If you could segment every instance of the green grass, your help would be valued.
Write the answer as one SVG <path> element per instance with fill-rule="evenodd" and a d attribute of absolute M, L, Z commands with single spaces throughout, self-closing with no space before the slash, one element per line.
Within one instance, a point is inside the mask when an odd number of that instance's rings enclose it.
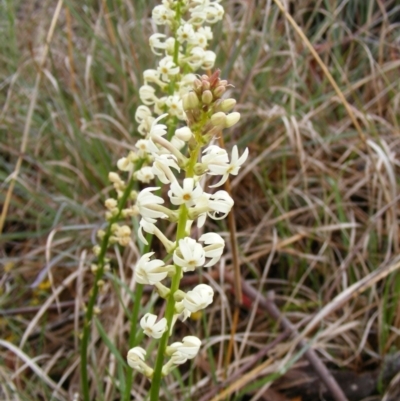
<path fill-rule="evenodd" d="M 225 2 L 226 19 L 214 29 L 214 48 L 218 53 L 217 66 L 233 85 L 231 96 L 240 99 L 241 124 L 226 134 L 226 147 L 250 147 L 249 168 L 232 181 L 243 279 L 265 294 L 274 289 L 277 303 L 282 313 L 302 330 L 319 309 L 332 304 L 335 297 L 379 268 L 392 265 L 397 260 L 400 248 L 396 206 L 399 193 L 399 81 L 400 53 L 396 32 L 400 10 L 394 1 L 370 2 L 310 1 L 290 2 L 290 13 L 322 59 L 355 113 L 366 140 L 373 141 L 380 150 L 365 144 L 325 74 L 275 4 L 253 0 L 246 3 Z M 41 306 L 66 278 L 81 270 L 53 303 L 75 300 L 76 306 L 47 310 L 33 329 L 41 334 L 29 337 L 21 349 L 56 383 L 65 375 L 61 388 L 70 394 L 79 391 L 78 335 L 82 328 L 81 314 L 93 281 L 90 269 L 96 229 L 104 223 L 104 201 L 113 190 L 106 176 L 115 169 L 116 161 L 132 149 L 138 136 L 134 117 L 143 70 L 154 67 L 156 61 L 146 42 L 153 29 L 148 19 L 156 1 L 65 1 L 42 69 L 39 62 L 57 2 L 29 2 L 5 0 L 0 3 L 0 141 L 0 204 L 4 204 L 18 157 L 23 159 L 11 198 L 1 239 L 0 310 L 9 313 L 0 317 L 1 337 L 16 347 Z M 280 333 L 275 322 L 261 310 L 244 309 L 236 332 L 233 357 L 226 370 L 222 350 L 227 350 L 235 301 L 218 267 L 204 277 L 213 280 L 217 296 L 212 308 L 198 321 L 179 326 L 178 336 L 202 331 L 205 349 L 194 363 L 189 377 L 187 364 L 164 382 L 165 400 L 202 399 L 219 383 L 229 390 L 231 374 Z M 363 372 L 379 366 L 388 352 L 399 349 L 400 295 L 399 275 L 397 270 L 331 312 L 309 338 L 313 338 L 323 360 L 343 370 Z M 93 400 L 117 400 L 127 384 L 125 358 L 129 342 L 129 321 L 133 300 L 130 269 L 141 249 L 122 252 L 118 258 L 110 251 L 113 271 L 98 302 L 102 309 L 93 328 L 88 370 Z M 2 345 L 0 349 L 0 399 L 52 399 L 53 388 L 30 369 L 17 370 L 25 363 Z M 297 350 L 290 347 L 295 339 L 289 338 L 273 350 L 275 363 L 231 394 L 229 400 L 247 400 L 268 382 L 275 388 L 275 370 L 296 366 Z M 25 151 L 21 156 L 22 137 L 38 72 L 41 78 Z M 52 287 L 38 291 L 28 288 L 48 265 Z M 149 384 L 138 376 L 133 377 L 135 399 L 143 401 Z M 229 248 L 223 263 L 228 271 L 233 263 Z M 269 269 L 265 283 L 259 282 L 267 265 Z M 189 383 L 196 387 L 192 395 L 184 387 Z M 336 333 L 332 328 L 338 321 L 343 330 Z M 157 312 L 163 304 L 153 299 Z"/>

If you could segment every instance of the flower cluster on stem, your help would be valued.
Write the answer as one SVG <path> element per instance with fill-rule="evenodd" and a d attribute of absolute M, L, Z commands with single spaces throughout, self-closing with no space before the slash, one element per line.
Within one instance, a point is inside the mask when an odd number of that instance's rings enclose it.
<path fill-rule="evenodd" d="M 240 114 L 232 111 L 236 103 L 234 99 L 224 97 L 229 82 L 220 78 L 219 69 L 213 73 L 194 75 L 199 70 L 209 70 L 213 68 L 216 57 L 215 53 L 206 48 L 214 36 L 210 26 L 222 19 L 224 12 L 219 0 L 162 0 L 162 4 L 153 8 L 152 19 L 157 26 L 164 26 L 164 33 L 154 33 L 150 38 L 150 47 L 154 54 L 161 57 L 156 68 L 144 71 L 143 78 L 144 83 L 139 89 L 139 95 L 143 104 L 137 108 L 135 118 L 138 124 L 138 132 L 144 137 L 135 144 L 137 150 L 120 159 L 117 164 L 119 171 L 110 173 L 109 178 L 115 188 L 116 198 L 106 199 L 106 217 L 109 222 L 107 232 L 98 232 L 101 239 L 124 246 L 129 244 L 132 235 L 130 227 L 121 220 L 136 216 L 140 219 L 137 239 L 149 247 L 148 234 L 156 236 L 165 249 L 165 255 L 156 255 L 152 251 L 144 253 L 133 268 L 135 281 L 139 284 L 153 285 L 158 293 L 167 303 L 164 316 L 146 313 L 139 322 L 145 335 L 159 340 L 156 360 L 152 367 L 146 362 L 147 352 L 141 347 L 130 348 L 127 357 L 128 365 L 152 380 L 150 399 L 157 400 L 161 378 L 178 366 L 197 355 L 202 341 L 194 336 L 186 336 L 180 341 L 167 345 L 177 319 L 184 320 L 212 303 L 214 292 L 210 285 L 200 284 L 185 293 L 178 287 L 183 274 L 205 267 L 211 267 L 218 262 L 223 253 L 225 241 L 219 234 L 208 232 L 195 239 L 191 235 L 192 224 L 203 227 L 207 217 L 216 220 L 225 218 L 235 203 L 226 191 L 218 188 L 224 184 L 230 175 L 237 175 L 248 154 L 247 148 L 240 156 L 237 146 L 233 147 L 231 154 L 214 143 L 214 139 L 226 128 L 231 127 L 239 121 Z M 176 223 L 176 236 L 168 239 L 158 226 L 161 219 Z M 154 182 L 159 184 L 146 187 L 138 193 L 132 190 L 132 180 L 147 184 Z M 209 190 L 201 184 L 210 181 Z M 166 200 L 162 196 L 163 192 L 167 194 Z M 162 191 L 161 184 L 167 187 Z"/>

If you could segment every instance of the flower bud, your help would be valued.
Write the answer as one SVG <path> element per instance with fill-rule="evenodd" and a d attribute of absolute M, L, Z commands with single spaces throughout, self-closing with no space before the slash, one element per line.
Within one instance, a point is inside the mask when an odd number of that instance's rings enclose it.
<path fill-rule="evenodd" d="M 219 109 L 224 112 L 228 112 L 231 111 L 236 104 L 236 100 L 232 98 L 230 98 L 222 100 L 221 105 L 220 103 Z"/>
<path fill-rule="evenodd" d="M 213 98 L 212 92 L 209 90 L 205 90 L 202 94 L 202 102 L 207 105 L 208 105 L 212 102 Z"/>
<path fill-rule="evenodd" d="M 179 139 L 186 142 L 190 140 L 192 138 L 193 134 L 189 127 L 185 126 L 185 127 L 180 128 L 175 131 L 175 136 Z"/>
<path fill-rule="evenodd" d="M 117 173 L 113 172 L 110 172 L 108 176 L 109 180 L 113 183 L 119 183 L 121 182 L 121 178 L 120 177 Z"/>
<path fill-rule="evenodd" d="M 225 128 L 226 124 L 226 120 L 227 118 L 224 112 L 217 112 L 211 116 L 211 124 L 216 127 Z"/>
<path fill-rule="evenodd" d="M 202 79 L 202 85 L 203 91 L 211 89 L 210 88 L 210 82 L 208 80 L 208 76 L 207 79 Z"/>
<path fill-rule="evenodd" d="M 117 208 L 117 202 L 116 200 L 112 198 L 108 198 L 105 202 L 105 205 L 108 210 L 111 210 L 115 208 L 116 206 Z"/>
<path fill-rule="evenodd" d="M 194 92 L 190 92 L 186 94 L 185 94 L 182 99 L 183 107 L 184 110 L 196 109 L 198 107 L 199 103 L 199 101 L 196 94 Z"/>
<path fill-rule="evenodd" d="M 202 84 L 201 80 L 197 79 L 196 78 L 193 82 L 194 89 L 197 90 L 201 88 Z"/>
<path fill-rule="evenodd" d="M 237 123 L 240 119 L 240 113 L 236 112 L 232 112 L 226 116 L 226 119 L 225 128 L 227 128 L 231 127 Z"/>
<path fill-rule="evenodd" d="M 225 92 L 226 91 L 226 87 L 221 85 L 217 87 L 216 87 L 213 92 L 213 93 L 216 98 L 220 98 Z"/>

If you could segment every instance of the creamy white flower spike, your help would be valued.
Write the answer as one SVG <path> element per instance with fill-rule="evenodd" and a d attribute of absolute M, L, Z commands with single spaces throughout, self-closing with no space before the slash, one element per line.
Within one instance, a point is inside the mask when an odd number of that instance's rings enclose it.
<path fill-rule="evenodd" d="M 201 342 L 197 337 L 188 336 L 168 346 L 164 337 L 172 335 L 173 328 L 178 319 L 185 320 L 192 314 L 209 306 L 213 302 L 214 291 L 209 285 L 200 284 L 186 293 L 179 289 L 179 283 L 184 273 L 211 267 L 219 261 L 224 251 L 225 241 L 219 234 L 211 232 L 202 234 L 198 240 L 191 237 L 193 223 L 197 220 L 197 227 L 203 227 L 207 217 L 217 220 L 225 218 L 230 211 L 234 203 L 228 192 L 221 190 L 211 194 L 200 182 L 207 184 L 206 176 L 220 176 L 212 187 L 222 186 L 231 174 L 236 176 L 248 155 L 247 148 L 240 157 L 237 146 L 233 147 L 231 157 L 221 147 L 208 144 L 224 130 L 239 122 L 240 114 L 232 110 L 237 102 L 233 99 L 221 99 L 228 87 L 228 82 L 220 78 L 219 69 L 211 74 L 198 75 L 198 69 L 209 70 L 213 68 L 217 55 L 207 47 L 214 35 L 209 25 L 221 20 L 225 11 L 218 0 L 162 0 L 152 11 L 153 26 L 158 25 L 161 33 L 154 33 L 149 40 L 151 50 L 159 59 L 157 66 L 143 71 L 143 84 L 139 89 L 139 97 L 142 103 L 136 110 L 135 119 L 138 124 L 137 130 L 144 138 L 137 141 L 136 150 L 117 162 L 118 169 L 129 179 L 125 181 L 116 173 L 111 173 L 110 177 L 119 199 L 106 199 L 106 217 L 113 223 L 110 241 L 128 245 L 135 236 L 128 226 L 118 224 L 112 217 L 120 215 L 124 218 L 140 217 L 136 238 L 149 249 L 152 244 L 149 240 L 151 235 L 157 237 L 165 249 L 161 251 L 160 259 L 173 260 L 173 265 L 153 257 L 155 252 L 148 252 L 139 258 L 134 268 L 134 280 L 138 285 L 154 285 L 159 296 L 167 300 L 166 318 L 147 312 L 139 322 L 145 334 L 154 339 L 162 338 L 154 371 L 145 364 L 146 351 L 138 346 L 130 350 L 127 357 L 130 366 L 151 378 L 165 376 L 175 367 L 198 355 Z M 158 186 L 144 188 L 138 193 L 132 190 L 132 179 L 148 184 L 153 179 L 158 183 L 169 186 L 168 191 Z M 159 218 L 178 224 L 174 234 L 167 225 L 158 226 Z M 122 199 L 127 199 L 131 202 L 120 211 Z M 170 358 L 164 366 L 161 362 L 163 354 Z M 162 281 L 171 282 L 169 288 Z"/>
<path fill-rule="evenodd" d="M 147 313 L 141 318 L 140 324 L 145 334 L 150 337 L 157 339 L 161 338 L 163 334 L 167 329 L 167 322 L 166 318 L 162 318 L 157 323 L 157 316 L 151 313 Z"/>

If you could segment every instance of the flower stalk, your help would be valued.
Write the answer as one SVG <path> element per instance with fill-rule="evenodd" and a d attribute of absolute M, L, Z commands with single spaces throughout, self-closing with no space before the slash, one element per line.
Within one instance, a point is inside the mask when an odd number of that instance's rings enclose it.
<path fill-rule="evenodd" d="M 106 202 L 108 226 L 104 233 L 100 233 L 101 245 L 97 250 L 98 260 L 94 285 L 87 310 L 82 341 L 82 377 L 86 385 L 83 392 L 85 401 L 90 401 L 86 369 L 89 328 L 100 283 L 104 273 L 106 249 L 113 242 L 126 247 L 132 240 L 132 232 L 128 224 L 121 224 L 121 220 L 134 217 L 140 217 L 137 240 L 144 244 L 142 255 L 133 268 L 138 289 L 132 314 L 127 360 L 128 366 L 146 376 L 151 382 L 149 393 L 150 401 L 158 401 L 162 378 L 175 368 L 198 354 L 202 340 L 194 336 L 187 336 L 180 341 L 169 344 L 176 323 L 205 308 L 212 303 L 214 292 L 211 286 L 203 283 L 186 292 L 179 287 L 184 273 L 214 266 L 222 256 L 225 242 L 218 233 L 206 233 L 198 238 L 192 238 L 192 224 L 203 227 L 207 218 L 218 220 L 226 217 L 234 203 L 226 190 L 209 191 L 201 184 L 220 175 L 219 181 L 207 187 L 211 189 L 223 185 L 230 175 L 236 175 L 248 156 L 248 149 L 240 156 L 235 145 L 230 158 L 226 150 L 214 144 L 216 136 L 239 121 L 240 114 L 232 111 L 236 101 L 230 98 L 222 99 L 229 82 L 220 78 L 219 69 L 210 75 L 194 75 L 199 69 L 208 70 L 212 69 L 217 55 L 206 47 L 213 36 L 210 26 L 221 20 L 225 11 L 218 0 L 164 0 L 153 9 L 152 18 L 156 25 L 162 26 L 172 34 L 155 33 L 150 38 L 150 46 L 154 54 L 162 57 L 157 68 L 143 71 L 144 85 L 138 89 L 142 103 L 135 113 L 139 133 L 144 137 L 136 142 L 136 150 L 116 163 L 120 171 L 129 173 L 128 185 L 117 173 L 110 173 L 109 177 L 115 188 L 117 199 L 110 198 Z M 141 318 L 140 325 L 145 335 L 158 341 L 158 347 L 153 367 L 145 349 L 135 344 L 136 332 L 134 325 L 140 314 L 140 299 L 143 285 L 153 285 L 159 296 L 167 300 L 164 316 L 158 316 L 149 312 Z M 174 238 L 168 238 L 157 226 L 160 219 L 177 224 Z M 156 256 L 144 234 L 157 236 L 164 248 L 164 255 Z M 155 180 L 160 186 L 147 186 L 138 193 L 132 191 L 134 181 L 149 184 Z M 129 368 L 124 397 L 124 401 L 129 401 L 133 375 Z M 167 192 L 166 200 L 162 195 Z"/>

